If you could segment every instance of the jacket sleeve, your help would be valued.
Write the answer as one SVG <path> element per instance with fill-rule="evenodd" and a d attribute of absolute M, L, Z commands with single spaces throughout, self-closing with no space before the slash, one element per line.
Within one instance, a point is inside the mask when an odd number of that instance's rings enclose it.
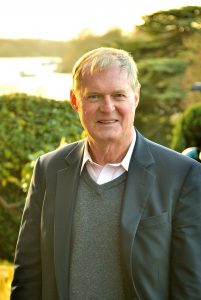
<path fill-rule="evenodd" d="M 171 271 L 170 275 L 171 291 L 170 300 L 195 300 L 201 299 L 201 165 L 195 163 L 186 176 L 185 181 L 181 190 L 179 201 L 178 201 L 173 220 L 172 244 L 171 253 Z"/>
<path fill-rule="evenodd" d="M 26 200 L 19 233 L 16 249 L 14 263 L 14 275 L 11 288 L 11 300 L 39 300 L 42 298 L 41 293 L 41 264 L 40 233 L 41 211 L 42 207 L 43 195 L 40 177 L 40 158 L 36 164 L 27 196 Z"/>

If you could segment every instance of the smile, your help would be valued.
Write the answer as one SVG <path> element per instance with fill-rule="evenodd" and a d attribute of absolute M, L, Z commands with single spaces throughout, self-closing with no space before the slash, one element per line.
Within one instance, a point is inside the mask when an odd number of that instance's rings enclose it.
<path fill-rule="evenodd" d="M 107 124 L 111 124 L 117 122 L 117 120 L 101 120 L 99 121 L 98 122 L 98 123 Z"/>

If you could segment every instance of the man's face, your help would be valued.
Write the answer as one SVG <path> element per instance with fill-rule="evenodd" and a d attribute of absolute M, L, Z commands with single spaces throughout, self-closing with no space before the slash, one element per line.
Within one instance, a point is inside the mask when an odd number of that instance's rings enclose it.
<path fill-rule="evenodd" d="M 118 66 L 111 66 L 99 72 L 96 72 L 91 76 L 87 71 L 82 82 L 82 88 L 80 93 L 79 100 L 71 91 L 71 103 L 73 107 L 79 114 L 81 123 L 87 134 L 90 142 L 101 143 L 117 143 L 115 144 L 124 143 L 128 144 L 128 142 L 132 140 L 133 134 L 133 124 L 135 112 L 139 98 L 139 91 L 134 92 L 130 85 L 129 79 L 126 71 L 120 71 Z"/>

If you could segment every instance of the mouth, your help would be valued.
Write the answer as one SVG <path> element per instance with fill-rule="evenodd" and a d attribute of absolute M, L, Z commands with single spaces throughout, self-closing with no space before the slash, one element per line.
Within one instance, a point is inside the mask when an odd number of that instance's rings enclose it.
<path fill-rule="evenodd" d="M 115 119 L 113 120 L 99 120 L 98 123 L 103 124 L 113 124 L 119 121 Z"/>

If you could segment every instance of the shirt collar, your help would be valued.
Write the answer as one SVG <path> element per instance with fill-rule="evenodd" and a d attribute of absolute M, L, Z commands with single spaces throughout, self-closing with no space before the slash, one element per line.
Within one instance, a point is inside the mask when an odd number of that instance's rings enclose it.
<path fill-rule="evenodd" d="M 121 166 L 127 171 L 128 171 L 129 165 L 133 151 L 135 145 L 136 139 L 136 133 L 134 129 L 133 139 L 126 154 L 123 159 L 120 163 L 112 163 L 108 165 L 115 166 Z M 84 150 L 83 159 L 80 172 L 81 173 L 83 169 L 85 164 L 89 161 L 91 163 L 95 164 L 92 159 L 89 153 L 88 146 L 87 138 L 85 141 L 85 145 Z"/>

